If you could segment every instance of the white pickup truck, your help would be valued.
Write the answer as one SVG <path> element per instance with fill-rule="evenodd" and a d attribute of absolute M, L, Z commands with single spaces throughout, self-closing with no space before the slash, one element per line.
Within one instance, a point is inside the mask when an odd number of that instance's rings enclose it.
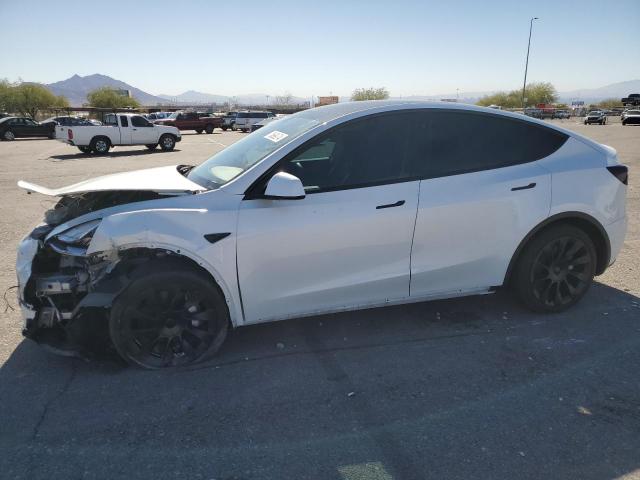
<path fill-rule="evenodd" d="M 56 139 L 73 146 L 77 146 L 83 153 L 89 153 L 106 154 L 112 146 L 127 145 L 144 145 L 151 150 L 155 149 L 159 144 L 163 151 L 170 151 L 174 149 L 176 142 L 181 141 L 181 134 L 177 127 L 156 125 L 150 122 L 139 114 L 114 113 L 105 115 L 103 125 L 97 126 L 56 126 Z"/>

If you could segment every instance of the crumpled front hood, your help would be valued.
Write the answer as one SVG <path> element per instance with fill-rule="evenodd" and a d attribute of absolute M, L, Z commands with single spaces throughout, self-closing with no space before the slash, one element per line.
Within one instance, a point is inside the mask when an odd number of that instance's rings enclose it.
<path fill-rule="evenodd" d="M 50 196 L 62 196 L 71 194 L 104 191 L 151 191 L 161 193 L 174 193 L 204 191 L 204 187 L 188 179 L 178 171 L 179 166 L 160 167 L 113 174 L 98 177 L 57 189 L 52 189 L 20 180 L 18 186 L 28 191 Z"/>

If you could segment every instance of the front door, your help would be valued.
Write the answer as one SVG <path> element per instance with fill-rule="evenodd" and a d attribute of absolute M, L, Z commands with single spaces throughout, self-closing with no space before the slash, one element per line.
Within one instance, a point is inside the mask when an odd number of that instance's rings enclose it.
<path fill-rule="evenodd" d="M 131 144 L 156 144 L 158 141 L 157 131 L 152 123 L 151 123 L 143 117 L 135 115 L 131 117 Z"/>
<path fill-rule="evenodd" d="M 417 206 L 419 181 L 408 179 L 405 168 L 405 126 L 392 115 L 388 115 L 349 122 L 315 138 L 293 153 L 275 168 L 300 177 L 307 195 L 301 200 L 244 199 L 240 206 L 237 239 L 237 267 L 246 323 L 251 323 L 383 303 L 409 297 L 410 252 Z"/>

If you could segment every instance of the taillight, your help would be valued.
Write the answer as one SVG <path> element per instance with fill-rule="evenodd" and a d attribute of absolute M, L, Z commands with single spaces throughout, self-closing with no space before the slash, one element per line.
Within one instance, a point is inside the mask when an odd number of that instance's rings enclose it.
<path fill-rule="evenodd" d="M 68 139 L 71 140 L 73 139 L 73 133 L 71 129 L 69 129 L 67 130 L 68 134 Z"/>
<path fill-rule="evenodd" d="M 628 185 L 628 168 L 623 165 L 617 165 L 611 166 L 606 167 L 608 171 L 614 175 L 617 179 L 625 185 Z"/>

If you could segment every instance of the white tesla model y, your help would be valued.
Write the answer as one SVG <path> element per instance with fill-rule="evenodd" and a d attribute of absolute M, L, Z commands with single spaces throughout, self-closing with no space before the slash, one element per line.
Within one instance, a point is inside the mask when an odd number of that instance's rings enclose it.
<path fill-rule="evenodd" d="M 600 274 L 617 258 L 626 230 L 625 199 L 628 168 L 620 164 L 613 149 L 553 125 L 511 113 L 458 104 L 389 101 L 344 103 L 308 110 L 274 121 L 195 167 L 182 165 L 105 176 L 56 190 L 24 182 L 18 184 L 29 191 L 61 197 L 56 207 L 45 214 L 45 220 L 20 244 L 17 267 L 25 336 L 63 352 L 83 350 L 91 336 L 112 343 L 121 356 L 131 363 L 150 368 L 190 364 L 218 350 L 229 327 L 344 310 L 487 293 L 509 284 L 526 307 L 541 312 L 556 312 L 574 305 L 587 291 L 594 276 Z"/>

